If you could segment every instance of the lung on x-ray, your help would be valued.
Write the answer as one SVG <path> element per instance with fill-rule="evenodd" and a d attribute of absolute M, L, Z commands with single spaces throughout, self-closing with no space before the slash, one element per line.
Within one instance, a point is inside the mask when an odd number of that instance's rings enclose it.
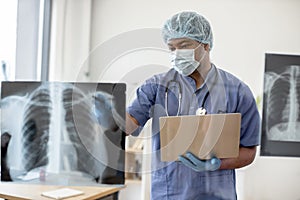
<path fill-rule="evenodd" d="M 265 66 L 264 83 L 263 110 L 262 135 L 261 155 L 274 156 L 300 156 L 300 88 L 300 56 L 294 55 L 272 54 L 266 54 Z"/>
<path fill-rule="evenodd" d="M 2 82 L 1 99 L 1 181 L 20 181 L 33 183 L 44 181 L 50 184 L 74 185 L 94 183 L 119 184 L 124 184 L 125 134 L 124 130 L 125 122 L 125 84 L 119 83 L 77 83 L 55 82 Z"/>

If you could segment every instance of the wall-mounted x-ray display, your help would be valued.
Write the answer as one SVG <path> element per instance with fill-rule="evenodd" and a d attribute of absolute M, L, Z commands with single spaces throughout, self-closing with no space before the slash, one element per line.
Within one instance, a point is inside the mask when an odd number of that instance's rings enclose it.
<path fill-rule="evenodd" d="M 92 183 L 119 184 L 124 184 L 124 154 L 125 138 L 124 130 L 125 122 L 125 84 L 119 83 L 77 83 L 55 82 L 2 82 L 1 99 L 1 181 L 20 181 L 32 183 L 43 181 L 50 184 L 73 185 L 79 185 Z"/>
<path fill-rule="evenodd" d="M 300 56 L 294 55 L 270 54 L 266 54 L 265 63 L 264 86 L 263 109 L 262 131 L 261 142 L 261 155 L 266 156 L 287 156 L 300 157 Z"/>

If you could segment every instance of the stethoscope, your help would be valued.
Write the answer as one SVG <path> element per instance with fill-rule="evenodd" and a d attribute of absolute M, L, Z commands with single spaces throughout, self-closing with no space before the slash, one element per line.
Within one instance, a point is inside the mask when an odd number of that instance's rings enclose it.
<path fill-rule="evenodd" d="M 165 111 L 167 116 L 169 116 L 168 107 L 168 92 L 171 84 L 174 83 L 175 85 L 173 87 L 176 85 L 178 86 L 178 107 L 177 112 L 175 116 L 178 116 L 181 108 L 182 100 L 182 87 L 179 81 L 176 80 L 177 73 L 175 73 L 174 78 L 174 79 L 167 82 L 165 92 Z M 198 115 L 203 115 L 207 114 L 207 111 L 204 106 L 210 93 L 207 90 L 207 92 L 203 99 L 201 107 L 197 109 L 195 114 Z M 218 73 L 216 72 L 215 78 L 211 88 L 211 91 L 214 86 L 215 86 L 217 79 L 217 75 Z"/>
<path fill-rule="evenodd" d="M 182 94 L 182 89 L 181 84 L 177 81 L 176 81 L 174 76 L 174 80 L 172 80 L 168 81 L 166 86 L 165 93 L 165 107 L 166 115 L 169 116 L 168 109 L 168 93 L 171 83 L 176 83 L 174 84 L 178 85 L 178 107 L 177 112 L 175 116 L 178 116 L 181 108 Z M 174 85 L 173 87 L 175 87 Z"/>

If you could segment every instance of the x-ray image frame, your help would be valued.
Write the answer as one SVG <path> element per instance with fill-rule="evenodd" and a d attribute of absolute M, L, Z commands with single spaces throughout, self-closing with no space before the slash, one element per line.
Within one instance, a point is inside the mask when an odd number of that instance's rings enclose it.
<path fill-rule="evenodd" d="M 107 184 L 124 184 L 125 144 L 125 128 L 126 87 L 125 83 L 91 83 L 57 82 L 36 82 L 18 81 L 16 82 L 2 82 L 1 91 L 1 181 L 17 181 L 35 183 L 46 180 L 45 184 L 72 185 Z"/>
<path fill-rule="evenodd" d="M 300 157 L 300 81 L 300 55 L 272 54 L 265 54 L 265 61 L 264 86 L 263 103 L 261 145 L 260 155 L 265 156 L 277 156 Z"/>

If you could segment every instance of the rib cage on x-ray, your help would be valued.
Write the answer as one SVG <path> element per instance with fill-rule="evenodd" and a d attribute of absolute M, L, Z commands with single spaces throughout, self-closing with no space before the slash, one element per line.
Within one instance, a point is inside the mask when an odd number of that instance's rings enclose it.
<path fill-rule="evenodd" d="M 273 72 L 266 73 L 266 78 L 265 83 L 266 83 L 267 111 L 268 114 L 267 119 L 267 135 L 269 140 L 288 141 L 300 141 L 300 114 L 299 110 L 300 104 L 300 66 L 288 66 L 284 72 L 280 74 L 277 74 Z"/>
<path fill-rule="evenodd" d="M 47 155 L 48 151 L 48 145 L 50 120 L 50 115 L 52 107 L 52 102 L 50 98 L 50 93 L 48 88 L 43 87 L 31 94 L 28 103 L 25 108 L 24 117 L 24 124 L 22 128 L 23 138 L 22 137 L 23 149 L 23 155 L 22 162 L 24 163 L 24 167 L 27 172 L 35 168 L 48 164 L 48 159 Z"/>

